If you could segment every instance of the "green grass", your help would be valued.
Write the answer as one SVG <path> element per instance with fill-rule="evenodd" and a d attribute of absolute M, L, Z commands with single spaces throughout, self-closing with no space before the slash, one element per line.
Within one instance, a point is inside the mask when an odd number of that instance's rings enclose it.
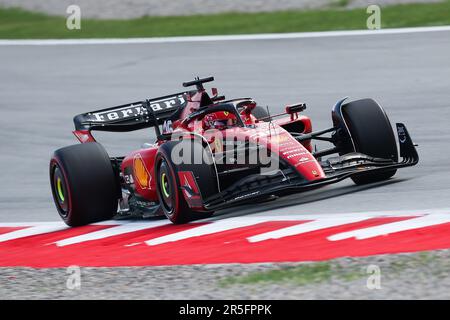
<path fill-rule="evenodd" d="M 81 30 L 66 30 L 66 17 L 58 17 L 24 11 L 25 10 L 0 8 L 0 39 L 12 39 L 79 38 L 110 38 L 171 36 L 243 34 L 338 30 L 365 29 L 368 15 L 364 9 L 344 10 L 340 8 L 346 1 L 337 1 L 335 8 L 323 10 L 293 11 L 286 11 L 267 13 L 232 13 L 209 15 L 162 17 L 146 17 L 129 20 L 104 20 L 82 19 Z M 382 28 L 446 25 L 450 25 L 450 0 L 440 3 L 398 5 L 382 7 Z"/>
<path fill-rule="evenodd" d="M 349 282 L 356 280 L 366 281 L 370 274 L 367 273 L 368 262 L 363 260 L 359 262 L 356 261 L 351 264 L 342 265 L 338 259 L 324 262 L 312 262 L 303 264 L 293 267 L 287 267 L 265 271 L 252 272 L 246 275 L 227 277 L 219 281 L 219 286 L 224 287 L 241 284 L 246 285 L 271 284 L 283 284 L 287 283 L 294 285 L 301 286 L 326 282 L 332 279 L 338 279 Z M 388 264 L 381 267 L 381 273 L 382 277 L 390 276 L 392 278 L 408 270 L 421 270 L 431 264 L 438 259 L 443 259 L 434 251 L 426 251 L 408 255 L 399 255 Z M 445 273 L 438 271 L 434 275 L 440 277 L 446 277 Z"/>
<path fill-rule="evenodd" d="M 244 276 L 230 277 L 224 279 L 220 281 L 220 286 L 227 286 L 237 284 L 279 283 L 288 283 L 300 286 L 324 282 L 329 280 L 334 276 L 344 280 L 349 281 L 364 277 L 364 273 L 353 269 L 347 269 L 345 270 L 341 267 L 333 265 L 329 262 L 320 262 L 316 263 L 300 265 L 299 266 L 261 272 L 254 272 Z"/>

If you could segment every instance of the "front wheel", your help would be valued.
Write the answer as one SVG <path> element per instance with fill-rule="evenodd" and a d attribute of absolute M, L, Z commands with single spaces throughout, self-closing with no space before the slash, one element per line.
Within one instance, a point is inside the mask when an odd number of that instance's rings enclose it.
<path fill-rule="evenodd" d="M 363 99 L 361 100 L 353 101 L 342 106 L 342 113 L 352 140 L 348 145 L 353 146 L 353 150 L 346 150 L 346 152 L 359 152 L 370 156 L 379 158 L 390 159 L 396 163 L 398 160 L 398 155 L 397 146 L 394 133 L 389 120 L 384 110 L 378 103 L 371 99 Z M 364 173 L 352 176 L 352 180 L 359 185 L 386 180 L 395 175 L 396 169 L 384 172 L 368 173 Z"/>

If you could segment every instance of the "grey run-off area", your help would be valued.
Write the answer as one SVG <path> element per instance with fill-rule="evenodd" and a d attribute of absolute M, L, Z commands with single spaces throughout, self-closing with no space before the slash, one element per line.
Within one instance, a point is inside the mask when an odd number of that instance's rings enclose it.
<path fill-rule="evenodd" d="M 339 7 L 343 9 L 363 7 L 374 4 L 382 6 L 394 4 L 416 3 L 421 2 L 425 3 L 438 2 L 442 0 L 351 0 L 347 1 L 333 0 L 220 0 L 129 0 L 125 1 L 121 0 L 42 0 L 38 1 L 32 0 L 0 0 L 0 6 L 9 7 L 20 7 L 28 10 L 46 13 L 53 15 L 66 15 L 66 10 L 69 5 L 78 5 L 81 9 L 83 17 L 89 18 L 112 19 L 124 19 L 135 18 L 145 16 L 163 16 L 205 14 L 209 14 L 227 12 L 268 12 L 282 10 L 292 10 L 313 9 L 335 7 Z"/>

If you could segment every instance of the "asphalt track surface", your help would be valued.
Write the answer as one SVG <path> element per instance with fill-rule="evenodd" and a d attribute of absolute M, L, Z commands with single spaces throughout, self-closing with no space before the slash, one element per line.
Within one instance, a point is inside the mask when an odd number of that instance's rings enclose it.
<path fill-rule="evenodd" d="M 73 128 L 72 118 L 75 114 L 175 92 L 182 91 L 181 83 L 194 77 L 214 75 L 218 89 L 229 98 L 252 96 L 262 105 L 268 105 L 273 112 L 281 111 L 285 104 L 302 101 L 307 103 L 308 108 L 305 113 L 311 117 L 315 130 L 331 125 L 330 110 L 335 101 L 346 95 L 353 99 L 369 97 L 376 99 L 387 111 L 392 123 L 400 121 L 406 124 L 415 142 L 419 144 L 420 164 L 415 167 L 399 170 L 395 178 L 387 182 L 368 186 L 356 186 L 349 180 L 317 190 L 291 196 L 268 203 L 247 205 L 218 212 L 214 219 L 243 215 L 339 213 L 394 210 L 415 211 L 450 207 L 450 132 L 448 128 L 450 117 L 450 31 L 424 33 L 273 40 L 150 44 L 40 46 L 0 46 L 0 222 L 39 221 L 54 221 L 59 219 L 52 202 L 48 178 L 48 161 L 53 151 L 60 147 L 77 143 L 71 132 Z M 132 133 L 104 133 L 96 135 L 112 155 L 120 155 L 137 148 L 144 142 L 151 142 L 154 137 L 150 129 Z"/>

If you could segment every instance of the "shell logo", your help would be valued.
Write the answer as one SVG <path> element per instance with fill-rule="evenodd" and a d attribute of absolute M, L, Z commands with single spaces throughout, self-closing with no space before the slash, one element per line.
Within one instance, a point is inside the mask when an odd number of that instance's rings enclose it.
<path fill-rule="evenodd" d="M 135 179 L 136 180 L 137 180 L 139 184 L 142 189 L 150 189 L 151 176 L 145 165 L 145 164 L 140 154 L 137 154 L 134 158 L 133 164 L 133 168 Z"/>

